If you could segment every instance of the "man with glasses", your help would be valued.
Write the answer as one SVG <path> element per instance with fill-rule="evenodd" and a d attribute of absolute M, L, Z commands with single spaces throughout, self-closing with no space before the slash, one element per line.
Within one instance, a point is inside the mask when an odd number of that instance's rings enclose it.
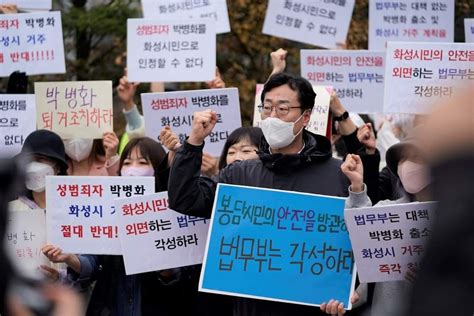
<path fill-rule="evenodd" d="M 217 121 L 217 114 L 209 110 L 195 113 L 189 138 L 177 152 L 171 168 L 168 191 L 170 208 L 184 214 L 209 218 L 211 214 L 217 182 L 223 183 L 294 191 L 335 196 L 347 196 L 349 183 L 340 170 L 340 161 L 332 157 L 331 144 L 327 138 L 308 132 L 305 128 L 309 122 L 316 95 L 307 79 L 283 73 L 272 75 L 265 85 L 261 97 L 262 103 L 259 107 L 262 118 L 262 129 L 264 136 L 260 146 L 259 159 L 234 162 L 221 171 L 215 178 L 200 177 L 200 170 L 204 140 L 212 131 Z M 234 302 L 234 315 L 319 315 L 319 308 L 235 297 Z"/>

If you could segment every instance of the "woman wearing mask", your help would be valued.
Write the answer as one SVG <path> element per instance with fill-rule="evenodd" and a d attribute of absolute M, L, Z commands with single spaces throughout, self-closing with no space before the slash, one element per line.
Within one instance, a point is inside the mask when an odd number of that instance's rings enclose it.
<path fill-rule="evenodd" d="M 428 166 L 422 152 L 418 136 L 419 128 L 415 128 L 403 142 L 394 145 L 389 148 L 386 155 L 387 165 L 390 170 L 401 182 L 399 194 L 400 198 L 396 200 L 385 200 L 378 202 L 376 206 L 416 202 L 431 201 L 430 187 L 431 179 Z M 395 281 L 375 283 L 372 297 L 367 298 L 372 301 L 369 315 L 383 315 L 390 316 L 403 315 L 406 311 L 412 284 L 408 281 Z M 359 155 L 348 155 L 341 167 L 342 171 L 349 179 L 351 183 L 350 190 L 350 195 L 345 208 L 366 207 L 372 205 L 367 196 L 366 187 L 363 183 L 363 168 Z M 333 301 L 321 306 L 322 310 L 329 314 L 336 315 L 344 314 L 343 305 Z M 367 284 L 361 284 L 356 292 L 362 293 L 367 291 Z M 412 271 L 406 276 L 407 280 L 413 279 L 416 272 Z"/>
<path fill-rule="evenodd" d="M 68 163 L 67 165 L 64 146 L 60 137 L 53 132 L 46 130 L 38 130 L 31 133 L 25 140 L 21 151 L 17 158 L 22 159 L 26 164 L 26 180 L 25 178 L 26 193 L 24 196 L 20 196 L 17 200 L 10 202 L 9 209 L 13 211 L 21 210 L 42 209 L 46 209 L 45 200 L 45 177 L 56 175 L 67 175 Z"/>
<path fill-rule="evenodd" d="M 64 140 L 65 149 L 68 159 L 68 175 L 81 176 L 87 175 L 94 176 L 113 176 L 117 175 L 120 157 L 117 154 L 117 150 L 119 142 L 117 137 L 114 132 L 104 132 L 102 140 L 98 139 L 87 139 L 79 138 Z"/>
<path fill-rule="evenodd" d="M 52 262 L 65 262 L 68 266 L 68 277 L 78 285 L 88 284 L 92 281 L 97 280 L 87 310 L 87 315 L 184 315 L 189 314 L 189 305 L 178 301 L 192 292 L 182 269 L 176 269 L 132 275 L 126 275 L 122 256 L 109 256 L 62 254 L 61 248 L 53 247 L 44 253 Z M 132 139 L 126 146 L 120 158 L 119 168 L 121 176 L 154 176 L 156 192 L 166 190 L 168 177 L 167 155 L 161 145 L 152 139 L 144 137 Z"/>

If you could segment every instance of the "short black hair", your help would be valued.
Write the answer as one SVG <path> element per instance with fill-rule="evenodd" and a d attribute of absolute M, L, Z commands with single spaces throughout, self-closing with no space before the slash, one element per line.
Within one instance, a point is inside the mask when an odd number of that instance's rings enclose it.
<path fill-rule="evenodd" d="M 297 77 L 286 73 L 278 73 L 271 76 L 264 86 L 261 96 L 261 102 L 264 102 L 266 93 L 277 87 L 287 84 L 290 88 L 298 93 L 298 99 L 301 106 L 302 112 L 306 110 L 312 110 L 314 105 L 316 94 L 313 89 L 311 83 L 307 80 L 301 77 Z"/>
<path fill-rule="evenodd" d="M 249 140 L 251 144 L 259 148 L 260 143 L 263 136 L 262 130 L 258 127 L 241 127 L 236 129 L 231 133 L 227 139 L 221 154 L 218 165 L 219 170 L 227 166 L 226 158 L 230 147 L 235 144 L 242 140 L 247 139 Z"/>

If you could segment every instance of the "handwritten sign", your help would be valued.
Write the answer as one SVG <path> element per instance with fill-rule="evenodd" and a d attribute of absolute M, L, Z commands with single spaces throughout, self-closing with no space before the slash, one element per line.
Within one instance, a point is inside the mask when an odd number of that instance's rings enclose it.
<path fill-rule="evenodd" d="M 29 75 L 63 73 L 65 73 L 65 63 L 61 16 L 60 12 L 43 12 L 41 13 L 5 14 L 0 16 L 0 76 L 5 77 L 9 76 L 12 72 L 17 71 L 25 72 Z"/>
<path fill-rule="evenodd" d="M 201 274 L 199 291 L 309 305 L 318 305 L 332 298 L 338 300 L 350 309 L 351 305 L 349 300 L 355 281 L 353 257 L 349 237 L 343 220 L 344 198 L 333 197 L 268 189 L 219 184 L 217 189 L 203 268 Z"/>
<path fill-rule="evenodd" d="M 144 112 L 146 136 L 159 141 L 159 136 L 161 129 L 165 126 L 170 126 L 179 137 L 181 143 L 185 140 L 191 131 L 192 121 L 194 112 L 209 109 L 213 110 L 217 112 L 218 120 L 213 132 L 205 139 L 205 151 L 215 156 L 220 156 L 223 147 L 230 133 L 237 128 L 241 127 L 240 109 L 238 92 L 238 88 L 228 88 L 224 89 L 213 89 L 156 93 L 151 93 L 141 94 L 143 110 Z"/>
<path fill-rule="evenodd" d="M 306 128 L 310 132 L 320 135 L 325 136 L 327 135 L 327 129 L 329 117 L 329 106 L 331 93 L 333 92 L 333 87 L 325 86 L 317 86 L 313 85 L 313 89 L 316 94 L 315 102 L 311 116 L 310 121 Z M 263 90 L 263 84 L 258 84 L 256 89 L 256 93 L 254 109 L 253 126 L 260 127 L 262 119 L 258 107 L 261 103 L 261 94 Z"/>
<path fill-rule="evenodd" d="M 38 267 L 43 264 L 49 265 L 48 259 L 42 254 L 41 247 L 46 244 L 46 216 L 44 210 L 39 209 L 24 211 L 10 211 L 9 214 L 7 229 L 5 236 L 6 246 L 7 252 L 11 260 L 23 275 L 33 277 L 38 274 Z"/>
<path fill-rule="evenodd" d="M 262 33 L 327 48 L 336 48 L 338 43 L 345 43 L 355 2 L 354 0 L 338 1 L 323 1 L 316 2 L 312 0 L 301 0 L 297 1 L 289 0 L 269 0 Z"/>
<path fill-rule="evenodd" d="M 345 221 L 349 230 L 352 245 L 358 269 L 359 278 L 361 282 L 378 282 L 403 280 L 410 269 L 417 268 L 425 251 L 431 232 L 432 223 L 435 217 L 436 202 L 428 202 L 418 203 L 412 203 L 351 209 L 345 209 Z"/>
<path fill-rule="evenodd" d="M 394 113 L 427 113 L 438 100 L 453 97 L 459 92 L 460 86 L 464 83 L 472 84 L 474 77 L 474 44 L 456 43 L 415 43 L 389 42 L 387 48 L 384 99 L 384 111 Z"/>
<path fill-rule="evenodd" d="M 127 275 L 172 268 L 198 264 L 202 263 L 209 224 L 209 220 L 197 217 L 182 215 L 168 208 L 168 198 L 167 191 L 149 195 L 115 200 L 114 205 L 119 214 L 119 226 L 121 246 Z"/>
<path fill-rule="evenodd" d="M 464 18 L 465 37 L 465 42 L 472 43 L 474 42 L 474 18 L 466 18 L 465 20 Z"/>
<path fill-rule="evenodd" d="M 312 84 L 333 86 L 336 90 L 339 98 L 344 105 L 350 112 L 361 113 L 375 113 L 382 112 L 383 108 L 383 96 L 385 64 L 385 52 L 353 51 L 345 51 L 301 50 L 301 76 L 309 80 Z"/>
<path fill-rule="evenodd" d="M 170 21 L 143 19 L 127 19 L 127 57 L 128 77 L 130 81 L 145 82 L 154 82 L 158 80 L 170 82 L 191 82 L 212 80 L 215 74 L 216 60 L 216 38 L 214 24 L 206 20 L 195 20 L 184 22 L 178 20 Z"/>
<path fill-rule="evenodd" d="M 20 152 L 25 138 L 36 129 L 36 111 L 34 95 L 30 94 L 0 94 L 0 141 L 1 145 L 0 154 L 5 157 L 12 157 Z"/>
<path fill-rule="evenodd" d="M 95 254 L 118 255 L 122 254 L 120 249 L 119 232 L 115 207 L 113 203 L 114 199 L 154 193 L 154 177 L 126 177 L 58 176 L 48 177 L 46 179 L 46 195 L 48 238 L 49 242 L 62 248 L 64 252 L 83 254 Z"/>
<path fill-rule="evenodd" d="M 52 0 L 0 0 L 0 5 L 12 4 L 16 5 L 18 10 L 24 11 L 41 10 L 51 10 L 52 8 Z"/>
<path fill-rule="evenodd" d="M 454 0 L 421 1 L 413 0 L 396 1 L 374 0 L 369 0 L 369 50 L 385 50 L 387 41 L 422 42 L 454 42 L 454 21 L 455 17 L 454 13 Z"/>
<path fill-rule="evenodd" d="M 216 33 L 219 34 L 230 32 L 230 28 L 226 0 L 195 0 L 191 1 L 175 0 L 142 0 L 143 13 L 145 18 L 149 19 L 168 20 L 178 20 L 190 22 L 194 19 L 207 19 L 215 22 Z"/>
<path fill-rule="evenodd" d="M 35 82 L 35 90 L 37 109 L 37 121 L 38 129 L 48 129 L 54 131 L 64 139 L 79 138 L 101 138 L 104 132 L 113 130 L 113 116 L 112 85 L 112 81 L 77 81 L 73 82 Z"/>

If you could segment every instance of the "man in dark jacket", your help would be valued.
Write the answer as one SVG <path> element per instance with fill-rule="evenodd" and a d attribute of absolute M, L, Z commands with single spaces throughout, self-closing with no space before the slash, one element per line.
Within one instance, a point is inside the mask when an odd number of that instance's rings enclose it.
<path fill-rule="evenodd" d="M 347 179 L 340 170 L 341 161 L 332 158 L 331 145 L 327 138 L 313 134 L 305 130 L 309 122 L 316 95 L 308 81 L 302 78 L 281 73 L 272 76 L 265 85 L 261 97 L 262 104 L 259 106 L 262 117 L 262 130 L 265 137 L 260 149 L 259 159 L 235 162 L 224 169 L 213 179 L 200 176 L 200 170 L 204 140 L 211 132 L 217 122 L 217 114 L 209 110 L 195 113 L 190 136 L 177 152 L 171 169 L 168 190 L 170 208 L 185 214 L 210 218 L 217 183 L 233 184 L 336 196 L 346 196 L 349 184 Z M 234 298 L 234 315 L 318 315 L 319 308 L 252 299 Z"/>

